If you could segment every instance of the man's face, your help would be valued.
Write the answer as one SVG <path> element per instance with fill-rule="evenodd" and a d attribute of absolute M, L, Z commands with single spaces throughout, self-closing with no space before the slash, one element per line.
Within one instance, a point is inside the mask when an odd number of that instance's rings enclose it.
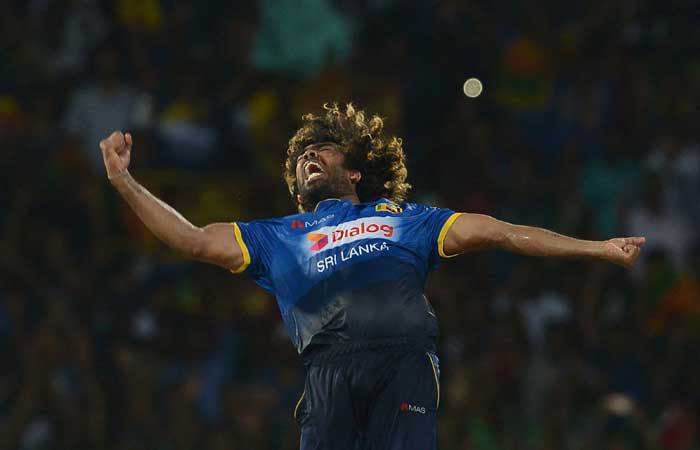
<path fill-rule="evenodd" d="M 297 160 L 296 167 L 296 176 L 300 202 L 308 209 L 307 205 L 314 205 L 320 201 L 329 198 L 339 198 L 351 194 L 355 194 L 354 184 L 359 180 L 359 171 L 349 170 L 345 167 L 345 156 L 335 143 L 319 143 L 307 146 Z"/>

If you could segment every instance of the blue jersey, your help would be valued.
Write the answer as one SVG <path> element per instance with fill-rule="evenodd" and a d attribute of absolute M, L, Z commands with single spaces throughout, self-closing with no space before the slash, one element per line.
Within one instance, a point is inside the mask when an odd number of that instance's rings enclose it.
<path fill-rule="evenodd" d="M 428 272 L 436 267 L 444 254 L 443 243 L 450 226 L 459 215 L 453 211 L 409 203 L 398 205 L 386 199 L 366 203 L 354 204 L 347 200 L 330 199 L 320 202 L 314 212 L 294 215 L 276 219 L 233 223 L 234 233 L 243 253 L 245 263 L 233 272 L 244 272 L 252 277 L 258 285 L 275 295 L 287 332 L 300 354 L 310 347 L 352 341 L 399 337 L 424 338 L 437 336 L 438 327 L 434 311 L 423 292 Z"/>

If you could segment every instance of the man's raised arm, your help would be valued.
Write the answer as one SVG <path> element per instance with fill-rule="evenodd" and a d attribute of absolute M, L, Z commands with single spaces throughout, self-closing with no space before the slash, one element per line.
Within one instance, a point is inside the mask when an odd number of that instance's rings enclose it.
<path fill-rule="evenodd" d="M 214 223 L 201 228 L 193 225 L 174 209 L 153 195 L 133 179 L 128 170 L 133 139 L 129 133 L 124 134 L 116 130 L 106 139 L 100 142 L 108 179 L 151 232 L 167 245 L 188 257 L 220 266 L 229 269 L 236 269 L 243 265 L 243 255 L 235 236 L 232 223 Z"/>
<path fill-rule="evenodd" d="M 636 259 L 645 241 L 644 237 L 615 238 L 605 241 L 593 241 L 581 240 L 561 235 L 545 229 L 507 223 L 486 215 L 476 214 L 461 214 L 455 221 L 446 235 L 443 246 L 444 254 L 449 256 L 471 251 L 498 248 L 530 256 L 585 258 L 602 259 L 629 268 Z"/>

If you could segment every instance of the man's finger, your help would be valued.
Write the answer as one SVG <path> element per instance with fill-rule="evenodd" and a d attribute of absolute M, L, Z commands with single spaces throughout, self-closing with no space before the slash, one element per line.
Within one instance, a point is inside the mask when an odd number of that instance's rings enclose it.
<path fill-rule="evenodd" d="M 627 254 L 627 256 L 628 264 L 632 264 L 636 259 L 640 252 L 640 248 L 635 246 L 628 246 L 624 249 Z"/>
<path fill-rule="evenodd" d="M 125 141 L 128 147 L 131 147 L 133 144 L 133 139 L 131 134 L 129 133 L 125 133 L 124 138 L 125 136 Z"/>
<path fill-rule="evenodd" d="M 632 244 L 636 246 L 640 246 L 644 244 L 646 239 L 644 238 L 646 237 L 627 237 L 629 238 L 624 238 L 626 244 Z"/>
<path fill-rule="evenodd" d="M 124 145 L 124 138 L 123 134 L 119 131 L 116 131 L 111 134 L 109 139 L 111 143 L 112 143 L 114 147 L 120 147 Z"/>

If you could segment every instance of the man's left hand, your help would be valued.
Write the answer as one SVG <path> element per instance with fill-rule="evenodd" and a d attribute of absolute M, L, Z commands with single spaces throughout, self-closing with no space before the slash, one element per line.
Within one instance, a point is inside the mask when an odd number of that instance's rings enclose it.
<path fill-rule="evenodd" d="M 645 237 L 626 237 L 624 238 L 615 238 L 603 242 L 603 254 L 602 258 L 615 264 L 628 268 L 632 266 L 639 255 L 641 248 L 645 242 Z"/>

